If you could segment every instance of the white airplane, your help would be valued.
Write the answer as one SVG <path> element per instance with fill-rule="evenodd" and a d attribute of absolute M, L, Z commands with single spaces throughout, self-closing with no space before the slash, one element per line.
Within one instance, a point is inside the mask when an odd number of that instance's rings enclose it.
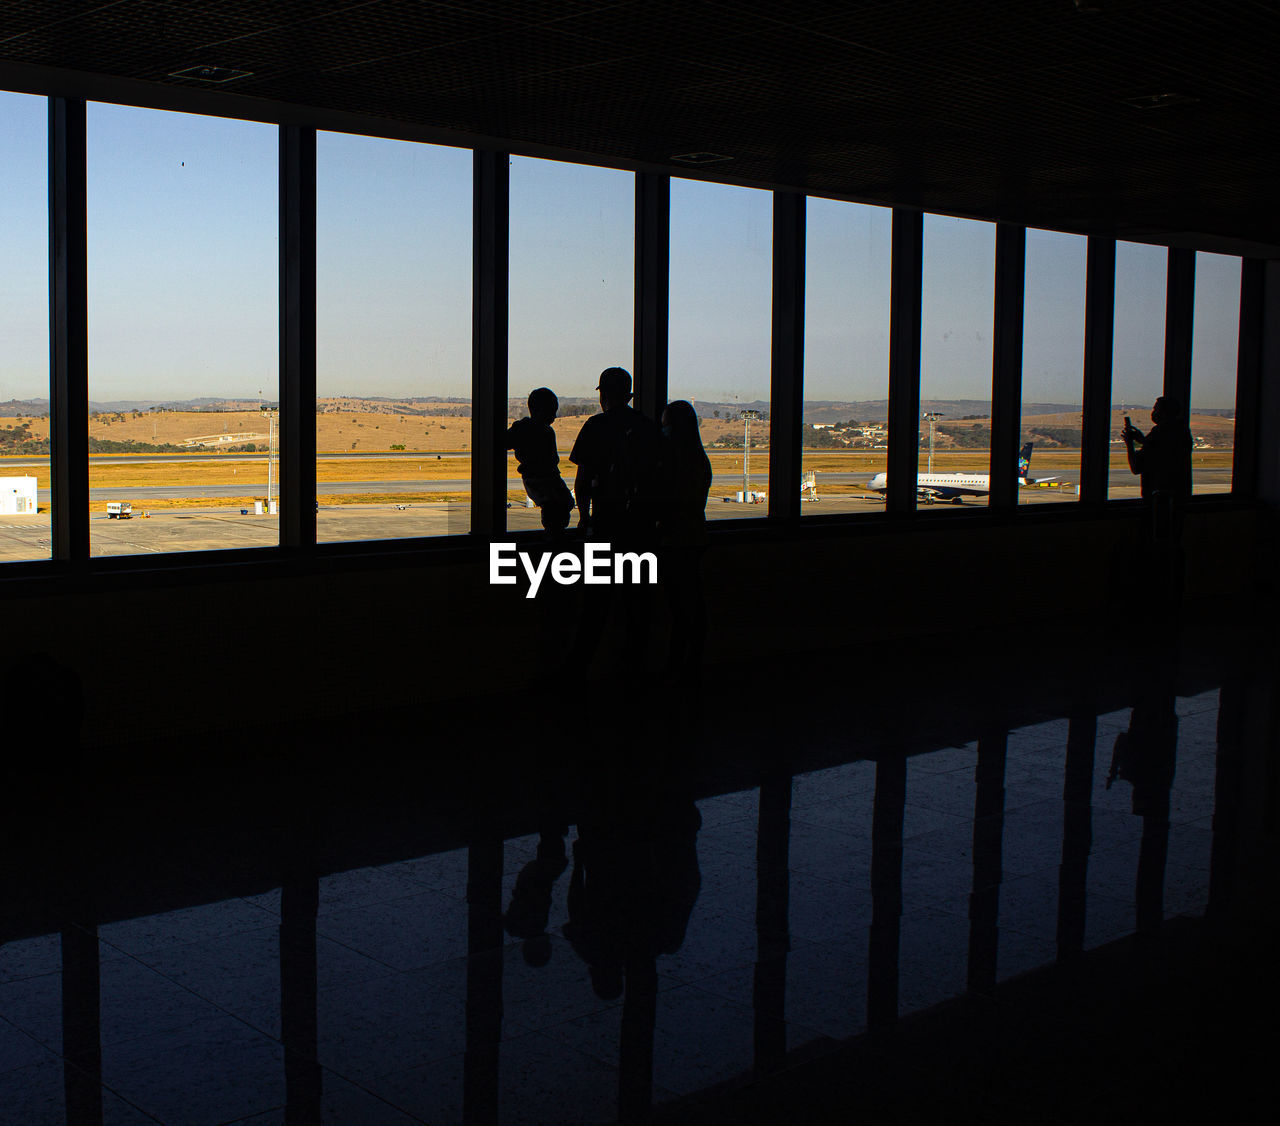
<path fill-rule="evenodd" d="M 927 505 L 939 500 L 947 500 L 954 504 L 961 504 L 964 496 L 987 496 L 990 491 L 990 474 L 951 473 L 943 474 L 917 474 L 917 498 Z M 1022 487 L 1042 481 L 1054 481 L 1057 477 L 1031 478 L 1028 473 L 1033 443 L 1029 442 L 1022 447 L 1018 456 L 1018 486 Z M 887 472 L 880 472 L 865 485 L 868 490 L 883 494 L 887 491 Z"/>

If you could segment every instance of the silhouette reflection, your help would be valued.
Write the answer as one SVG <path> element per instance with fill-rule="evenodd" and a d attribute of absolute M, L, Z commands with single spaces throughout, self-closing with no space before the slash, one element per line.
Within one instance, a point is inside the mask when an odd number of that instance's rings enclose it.
<path fill-rule="evenodd" d="M 520 871 L 503 919 L 506 932 L 514 938 L 523 940 L 522 951 L 525 962 L 532 966 L 546 965 L 552 954 L 552 946 L 547 932 L 553 891 L 556 882 L 568 867 L 564 838 L 568 828 L 541 831 L 536 854 Z"/>
<path fill-rule="evenodd" d="M 1142 818 L 1143 824 L 1136 883 L 1137 933 L 1150 937 L 1164 920 L 1164 882 L 1169 842 L 1170 795 L 1175 776 L 1178 728 L 1175 681 L 1176 655 L 1162 647 L 1149 652 L 1140 668 L 1136 695 L 1128 730 L 1117 737 L 1111 767 L 1106 783 L 1108 790 L 1118 778 L 1132 786 L 1132 813 Z"/>
<path fill-rule="evenodd" d="M 1257 833 L 1274 814 L 1266 782 L 1274 736 L 1274 667 L 1240 657 L 1218 681 L 1189 669 L 1161 632 L 1107 669 L 1062 685 L 1044 709 L 1027 715 L 999 696 L 969 706 L 941 700 L 936 723 L 901 723 L 860 744 L 815 752 L 763 733 L 753 747 L 722 735 L 718 700 L 696 740 L 678 731 L 680 707 L 624 717 L 604 700 L 582 720 L 591 737 L 568 753 L 549 735 L 521 745 L 501 780 L 479 766 L 426 797 L 371 783 L 367 799 L 291 778 L 253 807 L 175 797 L 160 847 L 127 785 L 85 807 L 66 778 L 57 783 L 61 821 L 7 832 L 0 953 L 0 1102 L 13 1122 L 46 1121 L 51 1105 L 73 1126 L 118 1118 L 118 1090 L 154 1119 L 238 1121 L 269 1113 L 295 1124 L 362 1120 L 383 1106 L 425 1121 L 648 1120 L 657 1101 L 673 1121 L 696 1120 L 696 1098 L 777 1082 L 827 1055 L 865 1050 L 905 1068 L 902 1045 L 935 1035 L 953 1051 L 1003 1010 L 1029 1012 L 1054 990 L 1017 973 L 1040 966 L 1098 1003 L 1125 976 L 1123 935 L 1142 934 L 1147 976 L 1205 903 L 1220 928 L 1265 909 L 1254 884 Z M 170 1048 L 174 1027 L 186 1030 L 186 1054 Z M 264 829 L 261 810 L 275 810 L 282 820 Z"/>
<path fill-rule="evenodd" d="M 586 771 L 583 808 L 579 816 L 567 900 L 568 918 L 560 929 L 586 967 L 595 996 L 608 1002 L 623 997 L 619 1066 L 618 1117 L 621 1122 L 645 1121 L 652 1101 L 654 1036 L 658 998 L 658 958 L 680 951 L 701 886 L 696 840 L 702 821 L 683 770 L 664 768 L 634 746 L 624 749 L 615 762 Z"/>

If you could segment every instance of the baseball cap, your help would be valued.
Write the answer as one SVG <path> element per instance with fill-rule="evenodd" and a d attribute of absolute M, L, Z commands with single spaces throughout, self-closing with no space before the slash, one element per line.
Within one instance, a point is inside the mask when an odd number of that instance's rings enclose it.
<path fill-rule="evenodd" d="M 612 398 L 624 398 L 629 399 L 631 395 L 632 379 L 630 373 L 619 367 L 613 367 L 603 370 L 596 389 L 605 391 Z"/>

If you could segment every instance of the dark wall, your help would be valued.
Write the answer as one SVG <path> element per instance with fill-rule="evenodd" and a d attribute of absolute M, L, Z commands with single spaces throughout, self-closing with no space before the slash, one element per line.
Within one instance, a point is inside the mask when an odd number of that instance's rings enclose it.
<path fill-rule="evenodd" d="M 578 677 L 567 656 L 578 618 L 579 587 L 553 589 L 529 601 L 522 587 L 490 587 L 485 561 L 338 570 L 330 573 L 144 585 L 117 593 L 45 594 L 7 599 L 5 617 L 24 651 L 42 648 L 82 677 L 86 694 L 85 743 L 92 747 L 218 733 L 241 749 L 263 731 L 298 719 L 355 715 L 372 709 L 422 706 L 422 730 L 465 719 L 459 700 L 523 689 L 546 671 L 563 690 L 561 715 L 570 712 Z M 881 639 L 928 632 L 1011 626 L 1104 612 L 1137 596 L 1115 588 L 1136 537 L 1137 514 L 995 526 L 959 523 L 942 513 L 917 519 L 922 528 L 837 534 L 806 528 L 800 538 L 717 540 L 707 552 L 705 574 L 711 621 L 708 661 L 717 664 L 851 647 L 864 641 L 871 666 Z M 1225 508 L 1192 515 L 1185 530 L 1187 597 L 1201 601 L 1256 590 L 1260 575 L 1258 543 L 1265 521 L 1257 510 Z M 665 628 L 665 606 L 659 595 L 650 604 L 656 647 Z"/>

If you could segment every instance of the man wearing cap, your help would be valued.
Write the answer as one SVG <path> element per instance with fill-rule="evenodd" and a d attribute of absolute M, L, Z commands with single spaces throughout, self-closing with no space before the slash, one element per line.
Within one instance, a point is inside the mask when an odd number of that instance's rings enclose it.
<path fill-rule="evenodd" d="M 575 496 L 580 515 L 580 526 L 603 539 L 627 542 L 642 541 L 653 534 L 656 517 L 655 493 L 660 445 L 656 424 L 629 405 L 632 397 L 630 373 L 616 366 L 602 371 L 598 385 L 602 411 L 584 422 L 568 458 L 576 467 Z"/>

